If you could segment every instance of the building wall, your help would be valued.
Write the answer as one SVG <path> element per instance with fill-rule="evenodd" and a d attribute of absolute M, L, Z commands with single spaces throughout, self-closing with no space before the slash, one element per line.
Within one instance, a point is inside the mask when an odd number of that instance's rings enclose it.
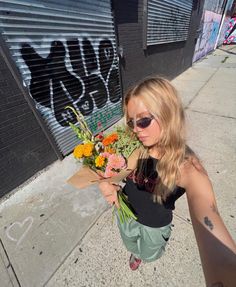
<path fill-rule="evenodd" d="M 37 172 L 50 164 L 57 159 L 56 155 L 53 150 L 23 95 L 9 69 L 2 54 L 0 52 L 0 163 L 0 197 L 4 195 L 21 184 Z"/>
<path fill-rule="evenodd" d="M 143 0 L 132 0 L 128 1 L 122 0 L 113 0 L 113 7 L 115 18 L 115 24 L 118 37 L 118 42 L 120 54 L 120 62 L 123 90 L 125 90 L 135 82 L 150 74 L 158 74 L 171 79 L 175 77 L 191 66 L 197 34 L 197 30 L 200 22 L 202 10 L 202 1 L 193 1 L 193 9 L 190 24 L 189 32 L 187 41 L 168 43 L 149 46 L 145 50 L 143 47 L 144 28 L 145 22 L 143 15 L 143 9 L 145 4 Z"/>
<path fill-rule="evenodd" d="M 198 37 L 195 49 L 193 60 L 193 62 L 203 57 L 215 49 L 216 44 L 217 40 L 223 13 L 224 11 L 226 0 L 205 0 L 201 22 L 200 26 L 201 28 L 201 32 Z"/>
<path fill-rule="evenodd" d="M 216 45 L 217 47 L 223 44 L 228 42 L 226 40 L 229 34 L 229 30 L 231 17 L 233 14 L 234 7 L 234 3 L 236 3 L 236 1 L 234 0 L 228 0 L 226 4 L 226 5 L 221 25 L 220 30 L 218 37 L 217 45 Z"/>
<path fill-rule="evenodd" d="M 42 0 L 22 0 L 8 1 L 0 0 L 0 33 L 8 48 L 12 58 L 21 75 L 21 81 L 28 91 L 28 96 L 34 100 L 33 108 L 40 114 L 45 127 L 52 136 L 60 153 L 64 156 L 68 155 L 79 141 L 70 127 L 69 123 L 77 124 L 76 116 L 68 106 L 82 113 L 92 131 L 96 133 L 110 126 L 122 117 L 122 98 L 120 88 L 120 83 L 116 43 L 110 0 L 72 0 L 68 1 Z"/>
<path fill-rule="evenodd" d="M 116 43 L 110 0 L 74 0 L 66 1 L 42 0 L 8 1 L 0 0 L 0 52 L 3 48 L 5 57 L 19 84 L 19 87 L 2 59 L 0 65 L 2 74 L 0 90 L 1 96 L 0 100 L 1 106 L 0 155 L 1 159 L 0 176 L 0 196 L 4 195 L 58 158 L 68 155 L 80 141 L 69 125 L 69 123 L 78 124 L 75 116 L 67 106 L 72 107 L 83 114 L 90 128 L 95 134 L 116 122 L 122 117 L 122 100 Z M 25 99 L 20 91 L 24 90 Z M 34 118 L 36 113 L 39 122 Z M 47 139 L 52 143 L 53 150 Z"/>

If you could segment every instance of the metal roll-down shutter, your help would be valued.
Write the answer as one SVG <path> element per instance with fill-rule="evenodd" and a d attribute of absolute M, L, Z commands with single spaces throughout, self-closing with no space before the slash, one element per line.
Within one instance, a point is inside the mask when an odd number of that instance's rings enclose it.
<path fill-rule="evenodd" d="M 30 97 L 34 99 L 35 107 L 40 113 L 48 130 L 53 136 L 60 152 L 65 155 L 70 152 L 78 141 L 69 126 L 68 122 L 76 123 L 75 118 L 71 111 L 64 108 L 69 105 L 82 112 L 93 132 L 95 133 L 109 126 L 120 118 L 122 113 L 121 102 L 121 93 L 115 35 L 110 0 L 69 0 L 65 1 L 59 0 L 0 0 L 0 31 L 5 42 L 22 77 L 22 83 L 28 91 Z"/>

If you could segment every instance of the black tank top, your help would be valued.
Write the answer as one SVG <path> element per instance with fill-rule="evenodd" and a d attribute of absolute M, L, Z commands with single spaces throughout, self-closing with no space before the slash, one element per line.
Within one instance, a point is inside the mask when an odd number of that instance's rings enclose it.
<path fill-rule="evenodd" d="M 145 169 L 141 174 L 137 171 L 135 175 L 131 174 L 126 180 L 126 184 L 123 190 L 128 197 L 129 202 L 133 210 L 137 217 L 137 221 L 142 224 L 151 227 L 160 227 L 168 225 L 172 220 L 173 216 L 172 212 L 175 208 L 175 201 L 181 196 L 185 193 L 185 189 L 177 186 L 171 194 L 167 197 L 166 201 L 162 204 L 157 203 L 153 201 L 153 193 L 154 187 L 158 179 L 158 175 L 156 171 L 156 165 L 158 160 L 151 157 L 145 160 Z"/>

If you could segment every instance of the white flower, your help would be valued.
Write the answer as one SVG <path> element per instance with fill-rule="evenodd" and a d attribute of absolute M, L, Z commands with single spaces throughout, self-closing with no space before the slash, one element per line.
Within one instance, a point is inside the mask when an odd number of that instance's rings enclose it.
<path fill-rule="evenodd" d="M 103 146 L 102 142 L 98 142 L 95 146 L 95 150 L 99 153 L 104 151 L 104 144 Z"/>

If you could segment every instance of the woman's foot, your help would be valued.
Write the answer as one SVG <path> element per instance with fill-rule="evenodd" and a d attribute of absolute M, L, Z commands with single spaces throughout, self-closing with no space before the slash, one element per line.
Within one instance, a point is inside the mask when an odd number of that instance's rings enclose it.
<path fill-rule="evenodd" d="M 133 270 L 133 271 L 137 269 L 141 263 L 141 259 L 136 258 L 132 253 L 129 260 L 129 265 L 131 270 Z"/>

